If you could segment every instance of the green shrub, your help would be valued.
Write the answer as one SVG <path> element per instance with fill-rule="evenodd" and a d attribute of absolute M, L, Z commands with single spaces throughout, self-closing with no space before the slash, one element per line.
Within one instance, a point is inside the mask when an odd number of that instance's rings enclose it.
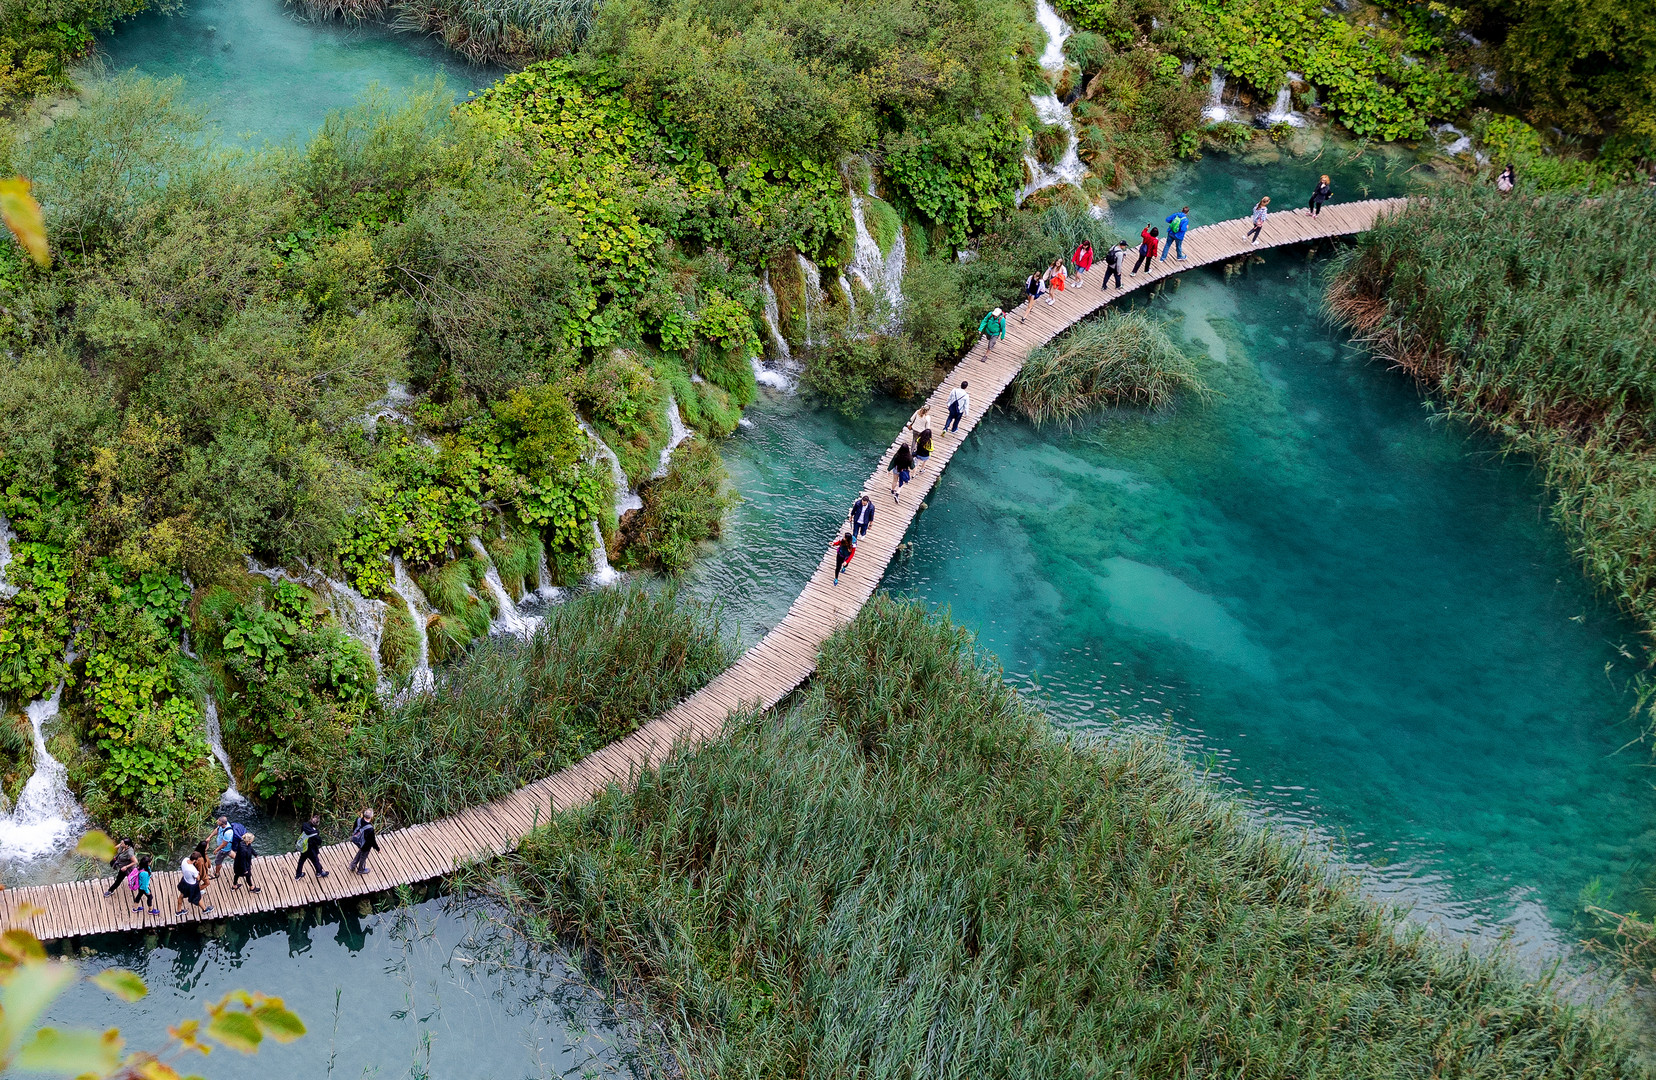
<path fill-rule="evenodd" d="M 1205 789 L 1164 746 L 1121 738 L 1095 742 L 1056 732 L 973 649 L 969 635 L 921 609 L 878 597 L 823 647 L 817 677 L 785 715 L 740 718 L 726 735 L 550 821 L 525 841 L 492 887 L 531 938 L 549 943 L 573 937 L 608 977 L 626 980 L 661 1020 L 672 1058 L 687 1078 L 951 1075 L 1028 1078 L 1311 1076 L 1617 1077 L 1639 1073 L 1632 1036 L 1612 1018 L 1564 999 L 1547 982 L 1437 938 L 1252 821 L 1245 809 Z"/>
<path fill-rule="evenodd" d="M 1082 322 L 1054 342 L 1032 351 L 1012 387 L 1012 405 L 1037 425 L 1051 420 L 1071 422 L 1080 415 L 1106 406 L 1127 405 L 1160 408 L 1182 392 L 1206 392 L 1193 361 L 1176 345 L 1158 322 L 1142 312 L 1132 311 Z"/>
<path fill-rule="evenodd" d="M 375 805 L 386 821 L 401 824 L 432 820 L 493 799 L 561 768 L 624 735 L 705 684 L 735 657 L 710 610 L 672 590 L 620 586 L 590 592 L 550 609 L 544 624 L 527 644 L 506 638 L 489 639 L 447 672 L 435 692 L 411 698 L 357 724 L 340 756 L 325 765 L 317 784 L 331 793 L 329 805 L 345 815 L 361 805 Z"/>
<path fill-rule="evenodd" d="M 414 669 L 418 661 L 418 630 L 404 603 L 397 596 L 388 602 L 380 643 L 380 659 L 383 669 L 396 680 L 407 679 Z"/>
<path fill-rule="evenodd" d="M 736 500 L 729 488 L 729 475 L 716 448 L 706 439 L 692 439 L 675 450 L 666 476 L 643 487 L 641 494 L 644 505 L 628 532 L 616 565 L 623 568 L 652 567 L 670 573 L 682 572 L 694 562 L 697 544 L 718 537 L 724 515 Z"/>
<path fill-rule="evenodd" d="M 69 562 L 67 555 L 55 546 L 19 541 L 12 544 L 13 558 L 6 568 L 6 582 L 20 591 L 0 609 L 0 694 L 25 703 L 48 695 L 56 684 L 68 676 L 64 655 L 71 632 Z"/>

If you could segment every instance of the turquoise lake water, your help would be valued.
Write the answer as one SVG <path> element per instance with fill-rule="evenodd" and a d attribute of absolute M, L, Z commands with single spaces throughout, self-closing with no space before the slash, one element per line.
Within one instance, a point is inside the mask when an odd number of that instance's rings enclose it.
<path fill-rule="evenodd" d="M 239 988 L 282 997 L 307 1025 L 308 1034 L 287 1046 L 267 1043 L 255 1057 L 219 1049 L 207 1060 L 186 1057 L 185 1064 L 218 1080 L 264 1080 L 271 1077 L 337 1078 L 390 1077 L 502 1080 L 565 1077 L 598 1080 L 634 1077 L 636 1036 L 560 958 L 525 949 L 519 940 L 483 918 L 481 905 L 434 900 L 367 917 L 330 907 L 320 919 L 315 908 L 289 918 L 240 919 L 217 926 L 217 937 L 186 929 L 149 941 L 130 935 L 86 939 L 85 973 L 111 966 L 129 967 L 147 980 L 150 994 L 128 1005 L 82 982 L 50 1009 L 45 1022 L 95 1027 L 120 1026 L 130 1048 L 159 1048 L 170 1024 L 203 1015 L 203 1005 Z"/>
<path fill-rule="evenodd" d="M 1298 251 L 1264 255 L 1228 279 L 1221 270 L 1196 270 L 1137 305 L 1163 317 L 1196 354 L 1215 396 L 1157 415 L 1120 411 L 1074 428 L 1035 428 L 1003 411 L 986 421 L 951 465 L 910 534 L 914 553 L 893 566 L 887 587 L 947 609 L 1068 727 L 1172 732 L 1275 822 L 1338 846 L 1375 892 L 1414 906 L 1429 922 L 1482 936 L 1512 931 L 1520 948 L 1549 955 L 1572 939 L 1567 928 L 1579 890 L 1595 877 L 1613 886 L 1639 872 L 1656 833 L 1656 802 L 1642 750 L 1617 751 L 1635 732 L 1627 720 L 1634 628 L 1597 599 L 1571 558 L 1530 468 L 1498 457 L 1490 440 L 1434 418 L 1411 383 L 1356 354 L 1317 317 L 1324 263 Z M 825 547 L 873 459 L 907 412 L 886 406 L 852 422 L 772 394 L 724 450 L 746 501 L 714 558 L 695 573 L 700 590 L 720 597 L 751 639 L 777 620 Z"/>

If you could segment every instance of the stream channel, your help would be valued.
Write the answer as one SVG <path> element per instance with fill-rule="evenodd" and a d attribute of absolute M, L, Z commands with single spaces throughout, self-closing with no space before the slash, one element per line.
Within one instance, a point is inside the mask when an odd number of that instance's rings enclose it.
<path fill-rule="evenodd" d="M 1450 932 L 1486 941 L 1509 936 L 1531 961 L 1569 953 L 1575 899 L 1590 881 L 1627 885 L 1655 837 L 1656 802 L 1627 718 L 1634 628 L 1592 595 L 1528 465 L 1499 458 L 1491 440 L 1436 418 L 1409 381 L 1372 363 L 1319 320 L 1323 254 L 1265 253 L 1234 274 L 1199 269 L 1132 303 L 1165 317 L 1197 355 L 1214 396 L 1155 415 L 1128 411 L 1041 431 L 1003 411 L 988 419 L 954 460 L 887 579 L 889 589 L 948 609 L 1062 725 L 1082 731 L 1167 733 L 1272 822 L 1330 847 L 1372 890 Z M 552 955 L 528 954 L 477 925 L 480 906 L 431 900 L 394 913 L 235 920 L 212 932 L 100 939 L 90 963 L 131 965 L 151 980 L 152 996 L 114 1015 L 103 992 L 80 987 L 50 1012 L 55 1022 L 120 1023 L 140 1046 L 233 986 L 283 995 L 311 1026 L 311 1037 L 250 1059 L 214 1055 L 213 1076 L 627 1074 L 632 1033 Z M 185 90 L 232 140 L 300 138 L 374 82 L 396 91 L 440 72 L 461 95 L 499 74 L 461 64 L 424 39 L 293 20 L 275 0 L 187 0 L 181 15 L 140 17 L 104 42 L 108 69 L 185 78 Z M 884 403 L 851 420 L 770 389 L 723 451 L 745 500 L 692 579 L 751 643 L 780 618 L 816 564 L 872 463 L 908 410 Z M 1410 159 L 1378 153 L 1351 159 L 1331 150 L 1319 158 L 1209 156 L 1111 208 L 1125 238 L 1187 203 L 1195 224 L 1243 216 L 1260 193 L 1290 208 L 1324 170 L 1334 175 L 1337 199 L 1402 193 Z"/>

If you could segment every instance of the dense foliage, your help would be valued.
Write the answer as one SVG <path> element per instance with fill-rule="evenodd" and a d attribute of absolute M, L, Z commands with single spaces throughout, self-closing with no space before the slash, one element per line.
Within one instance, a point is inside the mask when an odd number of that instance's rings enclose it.
<path fill-rule="evenodd" d="M 1033 422 L 1072 421 L 1082 414 L 1108 406 L 1125 405 L 1161 408 L 1182 392 L 1202 393 L 1205 389 L 1193 361 L 1172 339 L 1160 323 L 1142 311 L 1128 311 L 1085 321 L 1053 342 L 1031 352 L 1012 387 L 1012 405 Z"/>
<path fill-rule="evenodd" d="M 96 34 L 105 32 L 121 21 L 154 6 L 151 0 L 29 0 L 0 7 L 0 105 L 10 106 L 34 96 L 59 90 L 68 82 L 69 65 L 92 51 Z"/>
<path fill-rule="evenodd" d="M 1647 192 L 1623 191 L 1592 199 L 1570 196 L 1509 198 L 1465 189 L 1417 202 L 1365 235 L 1339 264 L 1328 300 L 1334 314 L 1386 358 L 1442 392 L 1446 409 L 1492 428 L 1511 449 L 1534 457 L 1558 497 L 1553 514 L 1569 534 L 1590 576 L 1650 631 L 1656 630 L 1656 418 L 1650 390 L 1656 383 L 1650 328 L 1656 313 L 1656 221 Z"/>
<path fill-rule="evenodd" d="M 551 943 L 575 935 L 602 960 L 607 975 L 637 990 L 665 1016 L 672 1060 L 689 1077 L 802 1077 L 942 1075 L 1013 1077 L 1343 1076 L 1610 1077 L 1635 1073 L 1631 1045 L 1614 1029 L 1504 965 L 1444 945 L 1250 823 L 1239 809 L 1208 792 L 1161 746 L 1127 743 L 1088 745 L 1062 736 L 973 654 L 967 635 L 921 609 L 879 597 L 826 645 L 806 699 L 780 719 L 752 717 L 721 740 L 644 774 L 633 792 L 611 789 L 589 808 L 560 816 L 524 842 L 501 891 L 533 936 Z"/>
<path fill-rule="evenodd" d="M 729 476 L 715 446 L 704 440 L 692 440 L 676 449 L 665 477 L 647 483 L 641 490 L 643 506 L 623 531 L 623 544 L 617 564 L 620 568 L 651 567 L 670 573 L 682 572 L 693 563 L 698 544 L 718 538 L 725 513 L 737 499 L 729 488 Z"/>

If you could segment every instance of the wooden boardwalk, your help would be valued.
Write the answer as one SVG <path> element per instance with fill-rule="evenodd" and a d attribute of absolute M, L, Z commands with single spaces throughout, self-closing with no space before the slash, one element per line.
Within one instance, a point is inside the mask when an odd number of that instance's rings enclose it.
<path fill-rule="evenodd" d="M 324 846 L 321 857 L 329 878 L 294 880 L 295 853 L 267 855 L 255 860 L 254 877 L 261 893 L 235 892 L 215 881 L 203 898 L 214 907 L 209 919 L 276 911 L 360 896 L 441 876 L 463 865 L 505 853 L 549 814 L 586 803 L 612 783 L 626 784 L 643 769 L 660 764 L 678 744 L 695 744 L 718 737 L 727 716 L 741 707 L 771 708 L 809 678 L 822 643 L 855 615 L 874 592 L 919 507 L 961 444 L 1016 376 L 1029 352 L 1121 295 L 1190 268 L 1234 259 L 1256 250 L 1365 231 L 1382 214 L 1402 207 L 1404 199 L 1331 204 L 1315 219 L 1301 211 L 1271 214 L 1257 248 L 1249 244 L 1245 219 L 1191 229 L 1185 240 L 1185 262 L 1157 261 L 1149 272 L 1125 276 L 1125 287 L 1101 291 L 1102 264 L 1049 305 L 1038 300 L 1026 324 L 1010 313 L 1007 337 L 990 352 L 976 344 L 930 396 L 936 443 L 929 466 L 904 489 L 901 502 L 893 505 L 886 466 L 899 442 L 888 445 L 862 490 L 874 500 L 878 517 L 837 587 L 833 582 L 830 550 L 783 619 L 763 639 L 696 694 L 637 731 L 561 771 L 498 800 L 438 821 L 397 829 L 381 836 L 367 875 L 351 873 L 346 866 L 355 849 L 345 843 Z M 124 886 L 113 899 L 103 897 L 109 879 L 20 888 L 0 893 L 0 927 L 26 925 L 44 941 L 107 932 L 145 930 L 201 920 L 193 908 L 175 918 L 177 866 L 155 874 L 153 890 L 162 914 L 134 913 Z M 949 390 L 968 380 L 971 407 L 957 434 L 941 434 Z M 26 904 L 38 911 L 25 922 L 20 916 Z"/>

